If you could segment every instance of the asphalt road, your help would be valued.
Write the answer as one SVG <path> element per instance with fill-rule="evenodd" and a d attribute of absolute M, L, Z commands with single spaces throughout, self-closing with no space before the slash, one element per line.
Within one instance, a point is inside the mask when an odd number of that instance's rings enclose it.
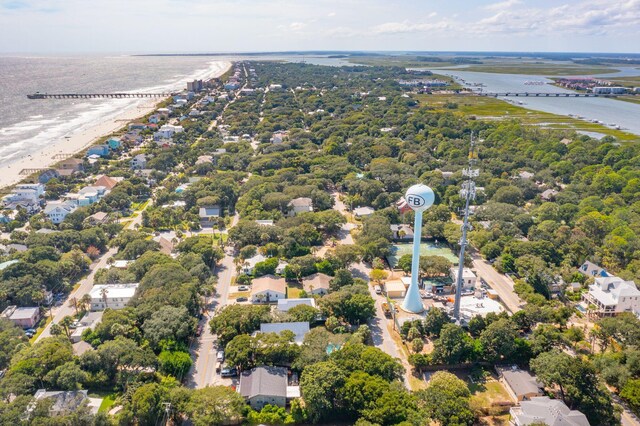
<path fill-rule="evenodd" d="M 71 292 L 69 296 L 64 301 L 62 305 L 52 309 L 53 319 L 45 328 L 41 334 L 37 337 L 36 342 L 47 337 L 51 337 L 50 329 L 52 324 L 57 324 L 66 316 L 71 316 L 75 315 L 75 309 L 69 305 L 69 300 L 75 297 L 79 300 L 84 295 L 88 293 L 93 288 L 95 274 L 99 269 L 104 268 L 108 265 L 108 259 L 117 254 L 117 248 L 111 248 L 100 256 L 99 258 L 90 265 L 90 272 L 86 277 L 79 281 L 79 285 L 75 291 Z M 138 214 L 129 224 L 125 229 L 133 229 L 136 224 L 140 224 L 142 220 L 142 213 L 138 211 Z M 150 199 L 147 206 L 151 204 Z"/>
<path fill-rule="evenodd" d="M 477 275 L 485 279 L 489 286 L 497 292 L 500 298 L 503 303 L 512 314 L 522 309 L 523 302 L 515 292 L 513 288 L 514 284 L 513 280 L 507 276 L 499 273 L 475 251 L 470 251 L 473 261 L 473 268 L 477 271 Z"/>

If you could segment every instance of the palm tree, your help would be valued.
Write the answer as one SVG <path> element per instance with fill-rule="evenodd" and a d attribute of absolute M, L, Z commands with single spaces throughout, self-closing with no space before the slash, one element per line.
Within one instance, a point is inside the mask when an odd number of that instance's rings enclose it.
<path fill-rule="evenodd" d="M 65 316 L 59 323 L 64 329 L 65 333 L 69 339 L 70 338 L 71 331 L 70 333 L 70 327 L 71 325 L 74 321 L 73 317 L 69 316 Z"/>
<path fill-rule="evenodd" d="M 79 308 L 80 304 L 79 300 L 75 297 L 73 297 L 69 299 L 68 307 L 74 307 L 76 316 L 80 315 L 79 314 Z"/>
<path fill-rule="evenodd" d="M 91 305 L 91 298 L 90 294 L 86 293 L 80 298 L 81 308 L 82 310 L 86 312 L 89 308 Z"/>
<path fill-rule="evenodd" d="M 102 288 L 100 292 L 101 297 L 104 303 L 106 309 L 108 307 L 107 298 L 108 294 L 108 290 L 106 288 Z"/>

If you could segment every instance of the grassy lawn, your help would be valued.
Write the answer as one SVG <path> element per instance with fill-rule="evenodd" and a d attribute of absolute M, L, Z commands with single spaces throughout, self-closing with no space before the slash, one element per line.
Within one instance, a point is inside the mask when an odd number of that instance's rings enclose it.
<path fill-rule="evenodd" d="M 249 291 L 242 291 L 238 292 L 233 292 L 228 294 L 228 297 L 231 298 L 237 299 L 239 297 L 249 297 L 250 293 Z"/>
<path fill-rule="evenodd" d="M 288 284 L 287 287 L 287 298 L 299 298 L 302 291 L 303 290 L 302 285 L 298 284 Z"/>
<path fill-rule="evenodd" d="M 537 63 L 493 63 L 491 64 L 471 65 L 463 70 L 470 71 L 490 73 L 521 74 L 548 75 L 583 75 L 613 73 L 619 70 L 605 66 L 595 67 L 563 64 Z"/>
<path fill-rule="evenodd" d="M 32 344 L 34 344 L 35 343 L 37 338 L 41 335 L 44 330 L 51 321 L 51 317 L 47 314 L 46 320 L 43 325 L 37 328 L 37 331 L 35 335 L 28 341 Z"/>
<path fill-rule="evenodd" d="M 566 116 L 553 114 L 529 109 L 495 98 L 470 95 L 462 95 L 448 94 L 446 95 L 417 95 L 416 97 L 423 105 L 427 105 L 437 110 L 455 112 L 459 112 L 466 115 L 474 115 L 484 119 L 503 120 L 516 119 L 527 125 L 534 125 L 551 129 L 598 132 L 604 134 L 613 136 L 622 141 L 637 141 L 639 136 L 623 131 L 609 128 L 605 126 Z M 457 109 L 446 109 L 445 104 L 457 103 Z"/>
<path fill-rule="evenodd" d="M 103 400 L 99 408 L 98 412 L 108 412 L 114 404 L 117 397 L 116 393 L 105 391 L 95 391 L 88 394 L 89 397 L 94 398 L 102 398 Z"/>
<path fill-rule="evenodd" d="M 640 104 L 640 96 L 620 96 L 614 99 L 632 103 Z"/>

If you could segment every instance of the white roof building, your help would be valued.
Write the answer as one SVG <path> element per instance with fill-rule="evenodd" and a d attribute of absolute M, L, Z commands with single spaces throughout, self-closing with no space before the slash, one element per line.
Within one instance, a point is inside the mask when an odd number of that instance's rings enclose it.
<path fill-rule="evenodd" d="M 474 289 L 477 279 L 476 275 L 470 268 L 463 268 L 462 279 L 463 289 Z M 454 285 L 457 283 L 458 275 L 458 267 L 452 267 L 450 275 L 453 281 Z"/>
<path fill-rule="evenodd" d="M 533 424 L 543 424 L 551 426 L 589 426 L 590 424 L 584 414 L 577 410 L 570 410 L 562 401 L 544 396 L 532 397 L 530 401 L 521 401 L 520 406 L 512 407 L 510 411 L 512 422 L 515 426 L 523 426 Z"/>
<path fill-rule="evenodd" d="M 291 299 L 282 299 L 278 300 L 277 306 L 278 310 L 283 311 L 281 312 L 286 312 L 290 309 L 296 306 L 302 305 L 306 305 L 315 308 L 316 306 L 315 300 L 312 298 L 295 298 Z"/>
<path fill-rule="evenodd" d="M 133 297 L 139 285 L 138 283 L 129 283 L 125 284 L 114 284 L 94 285 L 89 294 L 91 298 L 91 311 L 103 310 L 107 308 L 116 309 L 123 309 Z"/>
<path fill-rule="evenodd" d="M 585 301 L 595 306 L 595 314 L 602 316 L 613 316 L 625 312 L 640 313 L 640 292 L 633 281 L 625 281 L 620 278 L 612 276 L 613 277 L 599 277 L 595 278 L 595 283 L 590 285 L 588 292 L 582 295 Z"/>
<path fill-rule="evenodd" d="M 48 217 L 51 222 L 55 224 L 59 224 L 64 221 L 64 220 L 68 214 L 74 211 L 77 207 L 74 203 L 65 201 L 56 201 L 48 203 L 44 210 L 44 214 Z"/>
<path fill-rule="evenodd" d="M 260 326 L 260 333 L 274 333 L 279 334 L 285 331 L 291 331 L 294 335 L 294 342 L 298 344 L 302 344 L 304 337 L 310 330 L 310 326 L 308 322 L 285 322 L 281 323 L 262 323 Z"/>
<path fill-rule="evenodd" d="M 253 257 L 247 259 L 243 262 L 242 269 L 242 273 L 249 275 L 253 274 L 254 270 L 255 267 L 257 263 L 265 261 L 267 257 L 259 253 L 256 253 Z"/>

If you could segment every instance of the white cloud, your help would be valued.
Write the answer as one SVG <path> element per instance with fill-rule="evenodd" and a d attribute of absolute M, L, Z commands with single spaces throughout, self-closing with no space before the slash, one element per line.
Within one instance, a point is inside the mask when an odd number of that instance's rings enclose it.
<path fill-rule="evenodd" d="M 500 11 L 506 9 L 508 9 L 514 6 L 522 3 L 522 1 L 520 0 L 507 0 L 503 1 L 494 3 L 484 6 L 484 9 L 496 11 Z"/>
<path fill-rule="evenodd" d="M 450 27 L 450 22 L 444 21 L 432 22 L 416 23 L 408 21 L 398 22 L 388 22 L 375 26 L 370 29 L 373 34 L 397 34 L 402 33 L 425 32 L 439 30 L 444 30 Z"/>
<path fill-rule="evenodd" d="M 301 22 L 293 22 L 289 25 L 289 29 L 290 29 L 293 31 L 299 31 L 306 27 L 306 24 Z"/>
<path fill-rule="evenodd" d="M 336 12 L 332 11 L 333 12 L 329 12 L 327 15 L 327 17 L 335 17 L 337 15 Z"/>

